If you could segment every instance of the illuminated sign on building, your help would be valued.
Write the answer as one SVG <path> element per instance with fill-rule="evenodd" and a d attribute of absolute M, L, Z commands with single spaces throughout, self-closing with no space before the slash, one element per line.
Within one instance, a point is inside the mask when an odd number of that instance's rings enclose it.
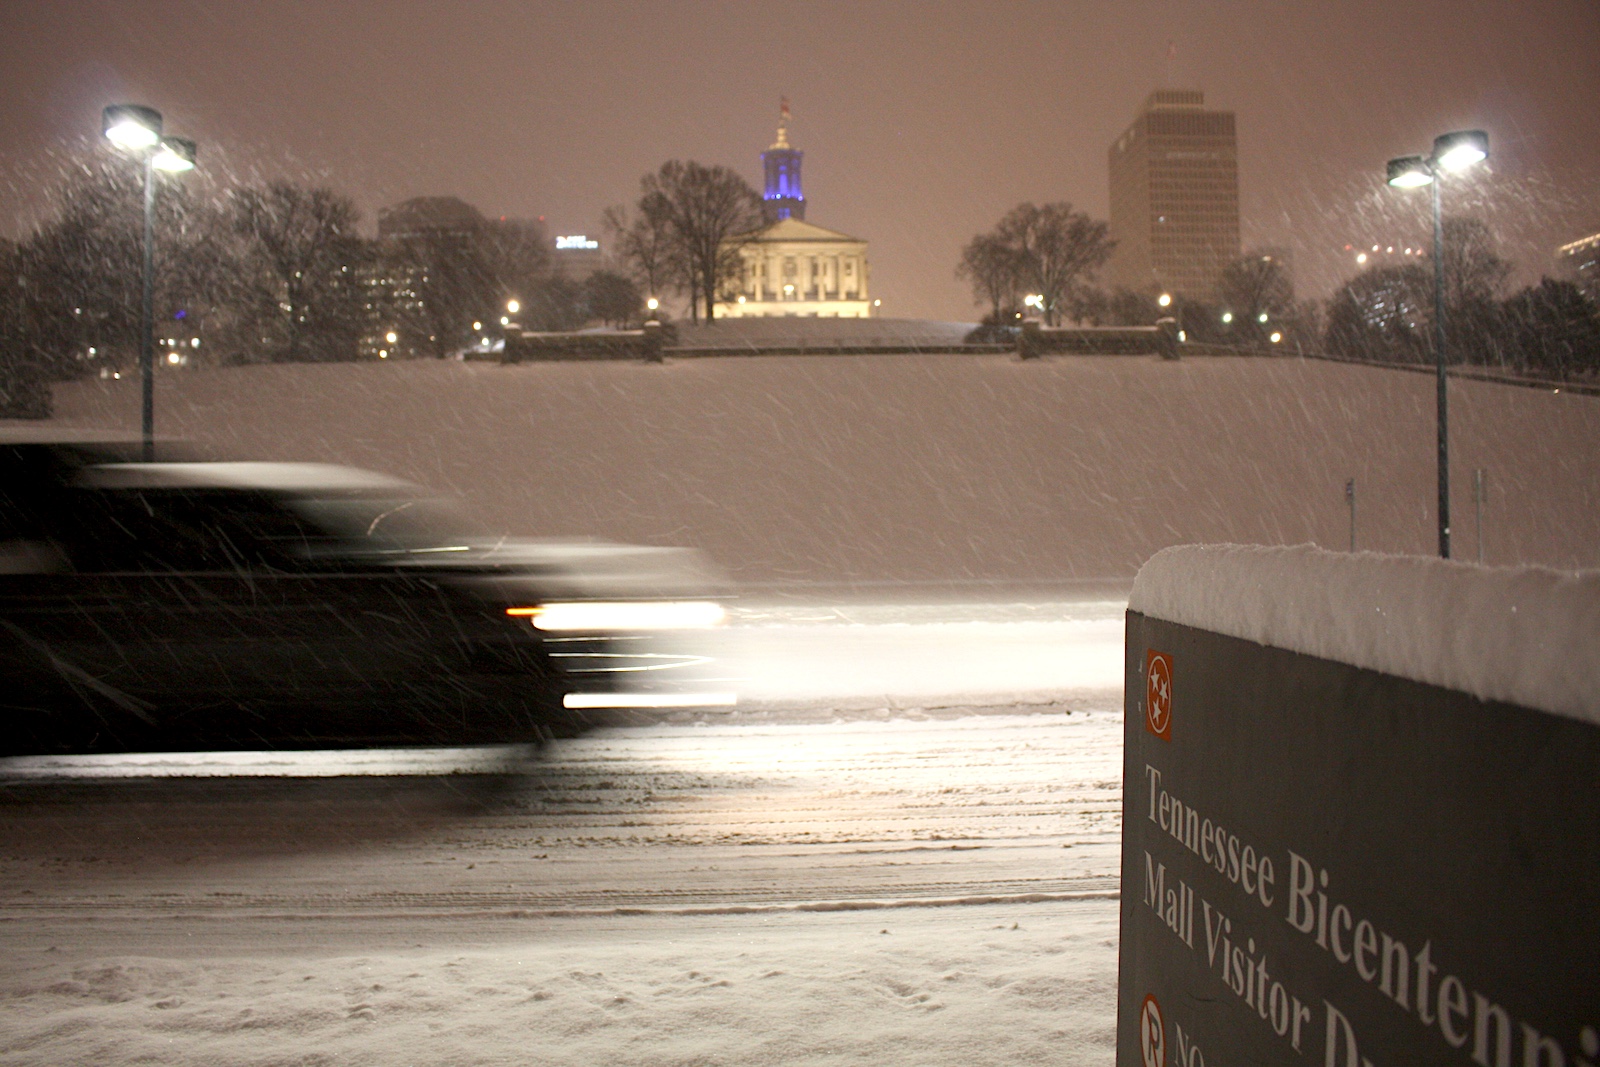
<path fill-rule="evenodd" d="M 560 250 L 577 249 L 594 250 L 599 248 L 599 242 L 581 234 L 579 235 L 556 236 L 556 248 Z"/>

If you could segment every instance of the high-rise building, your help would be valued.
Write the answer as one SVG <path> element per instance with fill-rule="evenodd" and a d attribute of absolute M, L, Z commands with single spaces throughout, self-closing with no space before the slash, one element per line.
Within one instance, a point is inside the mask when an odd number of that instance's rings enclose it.
<path fill-rule="evenodd" d="M 1600 305 L 1600 232 L 1561 246 L 1556 251 L 1560 272 L 1564 277 L 1573 282 L 1593 301 Z"/>
<path fill-rule="evenodd" d="M 1233 112 L 1206 110 L 1202 91 L 1162 89 L 1151 93 L 1139 115 L 1109 149 L 1110 205 L 1109 235 L 1118 243 L 1107 272 L 1111 284 L 1139 291 L 1160 291 L 1208 303 L 1218 300 L 1218 282 L 1223 269 L 1240 255 L 1236 130 Z"/>
<path fill-rule="evenodd" d="M 787 136 L 790 114 L 787 98 L 780 98 L 780 121 L 775 142 L 762 155 L 765 182 L 763 198 L 766 215 L 769 223 L 791 218 L 804 220 L 806 203 L 802 189 L 801 172 L 803 153 L 790 145 Z"/>

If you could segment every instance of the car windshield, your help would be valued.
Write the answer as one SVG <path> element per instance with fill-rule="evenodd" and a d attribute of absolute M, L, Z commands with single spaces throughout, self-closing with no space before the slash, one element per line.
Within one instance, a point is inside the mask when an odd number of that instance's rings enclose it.
<path fill-rule="evenodd" d="M 466 552 L 485 540 L 485 534 L 475 529 L 453 504 L 436 498 L 412 498 L 355 494 L 295 497 L 287 501 L 289 508 L 336 540 L 319 549 L 331 555 L 344 552 L 401 553 Z"/>

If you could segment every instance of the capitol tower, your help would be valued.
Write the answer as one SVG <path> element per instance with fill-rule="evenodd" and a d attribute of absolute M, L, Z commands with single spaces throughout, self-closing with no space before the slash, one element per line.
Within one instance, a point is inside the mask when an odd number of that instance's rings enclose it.
<path fill-rule="evenodd" d="M 787 130 L 790 120 L 789 103 L 785 97 L 780 99 L 780 121 L 775 142 L 762 154 L 765 182 L 763 199 L 767 219 L 770 223 L 790 218 L 804 220 L 806 203 L 802 189 L 801 172 L 803 153 L 788 143 Z"/>

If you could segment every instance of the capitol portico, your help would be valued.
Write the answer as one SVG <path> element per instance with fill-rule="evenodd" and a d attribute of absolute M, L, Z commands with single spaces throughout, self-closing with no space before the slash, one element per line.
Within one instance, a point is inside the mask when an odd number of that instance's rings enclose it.
<path fill-rule="evenodd" d="M 804 221 L 806 204 L 801 185 L 802 153 L 790 145 L 786 136 L 789 114 L 786 100 L 782 106 L 776 142 L 762 155 L 765 177 L 764 199 L 769 225 L 738 242 L 741 267 L 736 294 L 719 304 L 716 314 L 727 317 L 825 317 L 864 318 L 872 316 L 866 241 Z"/>

